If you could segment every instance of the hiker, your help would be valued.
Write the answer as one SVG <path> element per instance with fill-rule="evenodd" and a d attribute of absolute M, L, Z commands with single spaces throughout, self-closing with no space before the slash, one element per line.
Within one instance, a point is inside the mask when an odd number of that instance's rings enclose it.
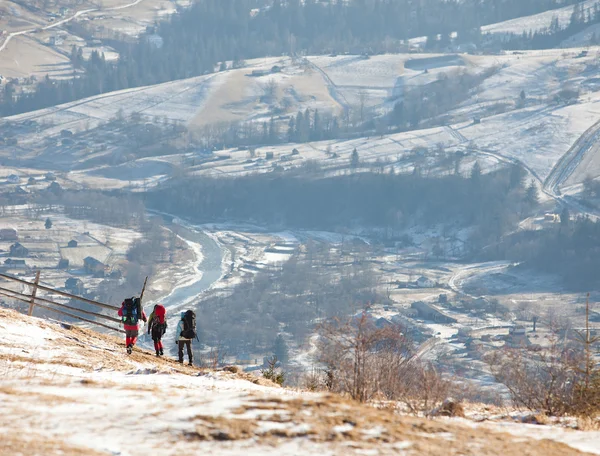
<path fill-rule="evenodd" d="M 164 354 L 163 350 L 162 337 L 165 333 L 167 328 L 166 315 L 166 311 L 163 305 L 157 303 L 154 308 L 148 319 L 148 334 L 150 334 L 154 343 L 154 347 L 156 352 L 156 357 L 161 356 Z"/>
<path fill-rule="evenodd" d="M 190 366 L 193 365 L 193 355 L 191 345 L 192 339 L 197 338 L 195 313 L 191 310 L 186 311 L 181 313 L 181 319 L 178 324 L 176 333 L 179 337 L 176 343 L 178 343 L 178 349 L 179 363 L 183 363 L 184 354 L 183 353 L 184 344 L 187 348 L 188 357 Z"/>
<path fill-rule="evenodd" d="M 122 320 L 126 334 L 126 341 L 127 353 L 131 355 L 133 347 L 136 343 L 139 332 L 138 324 L 140 317 L 145 323 L 147 320 L 146 316 L 141 306 L 141 299 L 133 297 L 132 298 L 128 298 L 123 301 L 118 313 Z"/>

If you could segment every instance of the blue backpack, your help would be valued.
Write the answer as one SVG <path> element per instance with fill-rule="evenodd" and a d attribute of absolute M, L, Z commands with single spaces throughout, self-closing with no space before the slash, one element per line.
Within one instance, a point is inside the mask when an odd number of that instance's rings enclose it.
<path fill-rule="evenodd" d="M 124 310 L 122 318 L 123 323 L 129 325 L 137 325 L 140 317 L 141 311 L 141 303 L 139 298 L 132 297 L 124 300 Z"/>

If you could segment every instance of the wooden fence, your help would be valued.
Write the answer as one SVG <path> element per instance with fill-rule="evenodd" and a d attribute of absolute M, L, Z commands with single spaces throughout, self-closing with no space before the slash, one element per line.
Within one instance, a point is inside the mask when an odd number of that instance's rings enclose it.
<path fill-rule="evenodd" d="M 89 304 L 94 306 L 112 311 L 115 315 L 119 308 L 118 307 L 72 294 L 46 286 L 40 284 L 40 271 L 37 270 L 34 282 L 29 282 L 19 278 L 5 274 L 0 273 L 0 278 L 32 287 L 31 294 L 26 294 L 0 286 L 0 296 L 4 296 L 29 305 L 28 315 L 32 316 L 36 306 L 50 311 L 62 316 L 65 316 L 118 332 L 125 332 L 120 327 L 108 324 L 102 321 L 120 324 L 121 320 L 115 316 L 111 316 L 89 310 L 77 308 L 72 305 L 57 302 L 50 299 L 38 297 L 36 293 L 40 290 Z M 94 319 L 85 317 L 79 314 L 88 315 Z"/>

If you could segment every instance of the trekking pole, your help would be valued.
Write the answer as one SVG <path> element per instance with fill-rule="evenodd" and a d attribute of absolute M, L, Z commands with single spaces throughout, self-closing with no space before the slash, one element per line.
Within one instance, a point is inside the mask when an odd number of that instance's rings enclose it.
<path fill-rule="evenodd" d="M 143 305 L 142 301 L 144 293 L 146 288 L 148 277 L 149 276 L 146 276 L 142 289 L 139 300 L 140 309 L 140 313 L 143 312 Z M 144 327 L 142 323 L 142 328 Z"/>
<path fill-rule="evenodd" d="M 141 305 L 142 301 L 145 290 L 147 284 L 148 276 L 146 276 L 143 286 L 140 296 L 140 303 Z"/>

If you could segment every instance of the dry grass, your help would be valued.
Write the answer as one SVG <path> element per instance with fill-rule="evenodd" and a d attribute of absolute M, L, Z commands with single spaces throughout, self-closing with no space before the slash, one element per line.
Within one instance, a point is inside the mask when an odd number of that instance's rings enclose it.
<path fill-rule="evenodd" d="M 542 413 L 537 413 L 539 414 L 530 415 L 526 416 L 523 420 L 524 423 L 532 424 L 545 425 L 551 424 L 551 420 L 550 419 L 547 415 Z"/>
<path fill-rule="evenodd" d="M 36 391 L 28 390 L 22 389 L 24 390 L 17 389 L 7 386 L 0 386 L 0 394 L 4 394 L 14 396 L 20 396 L 25 397 L 29 399 L 33 398 L 37 404 L 42 403 L 46 405 L 53 405 L 64 404 L 73 402 L 73 400 L 66 397 L 57 395 L 42 393 Z"/>
<path fill-rule="evenodd" d="M 577 420 L 577 429 L 583 431 L 600 431 L 600 419 L 593 419 L 589 417 L 579 417 Z"/>
<path fill-rule="evenodd" d="M 337 395 L 328 394 L 311 399 L 297 398 L 287 400 L 279 398 L 252 398 L 248 403 L 232 412 L 237 416 L 231 419 L 200 416 L 196 417 L 197 425 L 196 431 L 186 434 L 186 438 L 200 440 L 246 440 L 251 438 L 260 443 L 276 445 L 287 439 L 306 438 L 316 443 L 332 445 L 343 441 L 345 445 L 358 448 L 383 450 L 410 441 L 410 447 L 405 449 L 407 454 L 450 455 L 504 456 L 510 454 L 541 456 L 577 455 L 581 453 L 565 445 L 547 440 L 535 441 L 520 441 L 508 435 L 487 430 L 464 427 L 448 421 L 441 421 L 402 416 L 390 411 L 363 405 Z M 265 430 L 261 431 L 261 424 L 266 424 Z M 241 418 L 248 412 L 249 419 Z"/>
<path fill-rule="evenodd" d="M 245 440 L 254 437 L 256 429 L 256 424 L 248 420 L 238 419 L 227 419 L 222 417 L 206 416 L 200 416 L 195 419 L 199 421 L 196 425 L 196 431 L 185 433 L 186 438 L 192 440 L 202 440 L 200 441 L 213 440 L 225 441 L 228 440 Z"/>
<path fill-rule="evenodd" d="M 88 448 L 77 447 L 59 440 L 50 439 L 46 436 L 32 434 L 30 429 L 23 429 L 22 433 L 11 432 L 10 434 L 0 434 L 0 454 L 5 455 L 10 455 L 45 456 L 49 455 L 76 456 L 98 456 L 110 454 L 92 450 Z"/>

